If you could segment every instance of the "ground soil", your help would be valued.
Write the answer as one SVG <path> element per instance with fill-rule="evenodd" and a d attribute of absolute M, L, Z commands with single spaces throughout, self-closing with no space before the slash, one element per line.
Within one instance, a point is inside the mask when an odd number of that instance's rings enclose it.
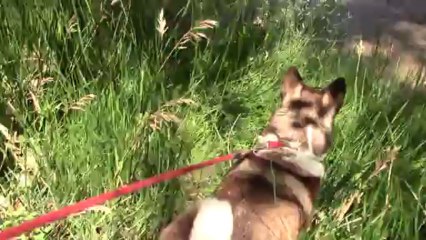
<path fill-rule="evenodd" d="M 366 49 L 365 54 L 372 54 L 377 46 L 388 56 L 392 59 L 393 64 L 392 69 L 398 69 L 399 74 L 416 73 L 423 74 L 423 81 L 425 77 L 426 51 L 426 0 L 347 0 L 347 7 L 351 17 L 347 26 L 347 31 L 349 35 L 346 47 L 350 47 L 360 39 L 362 39 Z M 398 64 L 398 68 L 394 67 Z"/>

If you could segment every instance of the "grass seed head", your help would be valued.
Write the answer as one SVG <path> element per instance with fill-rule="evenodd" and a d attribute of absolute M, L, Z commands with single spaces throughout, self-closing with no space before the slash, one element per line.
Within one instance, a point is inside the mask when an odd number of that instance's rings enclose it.
<path fill-rule="evenodd" d="M 157 18 L 157 25 L 156 27 L 158 34 L 159 32 L 160 38 L 163 38 L 164 35 L 168 29 L 166 19 L 165 21 L 164 14 L 164 9 L 161 9 Z"/>
<path fill-rule="evenodd" d="M 70 105 L 69 109 L 74 110 L 84 111 L 84 107 L 88 106 L 92 101 L 94 98 L 95 100 L 96 95 L 93 94 L 89 94 L 84 96 L 77 101 L 71 104 L 71 107 Z"/>

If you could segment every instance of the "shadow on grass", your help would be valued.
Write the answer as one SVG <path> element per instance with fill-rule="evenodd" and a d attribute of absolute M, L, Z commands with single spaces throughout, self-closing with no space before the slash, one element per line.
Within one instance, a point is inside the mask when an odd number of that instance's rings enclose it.
<path fill-rule="evenodd" d="M 361 36 L 365 41 L 376 42 L 378 38 L 382 36 L 391 38 L 396 47 L 400 53 L 409 55 L 415 61 L 423 65 L 426 63 L 424 43 L 422 43 L 426 38 L 426 2 L 421 0 L 401 1 L 392 1 L 388 0 L 386 4 L 384 1 L 367 1 L 353 0 L 348 2 L 348 6 L 353 16 L 352 24 L 350 29 L 353 36 Z"/>

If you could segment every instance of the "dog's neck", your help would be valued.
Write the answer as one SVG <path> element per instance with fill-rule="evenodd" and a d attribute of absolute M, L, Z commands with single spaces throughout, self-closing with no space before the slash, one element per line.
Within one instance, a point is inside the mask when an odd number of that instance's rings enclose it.
<path fill-rule="evenodd" d="M 304 177 L 315 177 L 322 178 L 325 172 L 323 163 L 324 155 L 320 156 L 315 155 L 312 150 L 309 143 L 309 133 L 308 136 L 308 149 L 300 149 L 301 144 L 300 142 L 292 141 L 283 141 L 284 146 L 278 149 L 267 149 L 268 142 L 280 141 L 279 137 L 273 133 L 268 133 L 258 137 L 258 143 L 254 152 L 256 156 L 279 163 L 286 164 L 294 169 L 295 174 Z"/>
<path fill-rule="evenodd" d="M 270 182 L 278 187 L 283 187 L 289 194 L 293 196 L 298 204 L 300 204 L 306 224 L 310 222 L 313 206 L 313 201 L 319 189 L 319 183 L 325 172 L 322 161 L 324 156 L 317 156 L 309 150 L 301 150 L 300 143 L 293 141 L 286 141 L 280 140 L 275 133 L 259 135 L 258 143 L 255 150 L 244 159 L 231 171 L 231 174 L 236 174 L 241 176 L 262 175 Z M 283 142 L 284 146 L 279 148 L 268 148 L 268 142 L 284 141 Z M 268 160 L 276 166 L 271 168 L 272 165 L 267 164 Z"/>

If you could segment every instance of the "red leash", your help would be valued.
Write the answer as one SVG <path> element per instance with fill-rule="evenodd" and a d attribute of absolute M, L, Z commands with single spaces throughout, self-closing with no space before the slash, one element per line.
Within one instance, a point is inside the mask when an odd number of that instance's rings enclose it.
<path fill-rule="evenodd" d="M 52 211 L 48 213 L 31 220 L 26 221 L 17 226 L 8 228 L 0 232 L 0 240 L 4 240 L 19 236 L 42 226 L 65 218 L 73 214 L 78 213 L 95 206 L 104 204 L 106 201 L 135 192 L 139 190 L 155 184 L 167 181 L 185 174 L 189 172 L 203 168 L 236 158 L 237 154 L 227 154 L 229 155 L 222 156 L 209 160 L 178 169 L 169 171 L 152 177 L 119 187 L 118 189 L 101 194 L 64 207 L 58 210 Z M 272 148 L 282 147 L 282 143 L 278 142 L 269 142 L 267 147 Z"/>

